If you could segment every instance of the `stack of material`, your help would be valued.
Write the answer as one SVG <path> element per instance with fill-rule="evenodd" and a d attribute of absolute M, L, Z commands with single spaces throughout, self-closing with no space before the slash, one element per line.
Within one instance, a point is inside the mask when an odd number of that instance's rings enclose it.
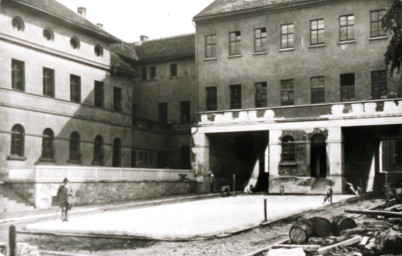
<path fill-rule="evenodd" d="M 26 243 L 17 243 L 16 250 L 16 256 L 40 256 L 40 254 L 39 250 L 37 246 L 31 246 L 30 244 Z M 4 243 L 0 243 L 0 256 L 4 256 L 8 255 L 7 248 L 7 244 Z"/>

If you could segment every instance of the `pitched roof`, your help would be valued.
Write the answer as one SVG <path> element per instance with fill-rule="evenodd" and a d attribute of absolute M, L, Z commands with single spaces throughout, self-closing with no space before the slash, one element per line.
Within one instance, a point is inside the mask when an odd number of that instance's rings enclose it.
<path fill-rule="evenodd" d="M 177 36 L 145 41 L 141 42 L 135 44 L 135 50 L 138 56 L 140 61 L 148 61 L 166 59 L 180 57 L 189 57 L 195 55 L 195 34 L 188 34 L 186 35 L 179 35 Z"/>
<path fill-rule="evenodd" d="M 118 39 L 104 30 L 68 8 L 55 0 L 8 0 L 11 2 L 18 3 L 28 7 L 47 14 L 55 17 L 69 23 L 77 26 L 86 30 L 89 30 L 97 34 L 112 40 L 118 41 Z"/>
<path fill-rule="evenodd" d="M 127 43 L 122 41 L 122 42 L 110 45 L 110 51 L 114 53 L 127 59 L 136 60 L 138 60 L 138 58 L 137 54 L 135 50 L 135 46 L 133 44 Z"/>
<path fill-rule="evenodd" d="M 194 20 L 203 17 L 235 12 L 243 11 L 247 10 L 256 9 L 264 7 L 274 7 L 282 6 L 294 3 L 304 2 L 309 0 L 216 0 L 213 2 L 194 17 Z"/>

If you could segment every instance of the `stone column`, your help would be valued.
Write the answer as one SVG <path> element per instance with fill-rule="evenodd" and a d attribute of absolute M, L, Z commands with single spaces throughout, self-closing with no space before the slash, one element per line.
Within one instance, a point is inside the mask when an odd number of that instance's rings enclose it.
<path fill-rule="evenodd" d="M 269 158 L 267 162 L 268 163 L 269 179 L 269 192 L 278 192 L 279 190 L 278 178 L 279 176 L 279 165 L 281 158 L 281 149 L 280 138 L 282 134 L 282 130 L 270 130 L 269 133 L 269 148 L 268 152 L 269 152 L 268 158 Z"/>
<path fill-rule="evenodd" d="M 207 176 L 210 169 L 209 166 L 209 141 L 207 135 L 204 133 L 198 132 L 193 135 L 193 146 L 192 150 L 193 156 L 192 163 L 192 167 L 195 172 L 195 174 L 197 185 L 197 192 L 207 192 L 209 191 L 207 182 L 208 178 Z"/>
<path fill-rule="evenodd" d="M 327 151 L 327 155 L 329 163 L 329 178 L 334 181 L 333 192 L 339 194 L 343 192 L 343 172 L 344 168 L 343 143 L 343 139 L 341 127 L 336 127 L 334 128 L 328 128 Z"/>

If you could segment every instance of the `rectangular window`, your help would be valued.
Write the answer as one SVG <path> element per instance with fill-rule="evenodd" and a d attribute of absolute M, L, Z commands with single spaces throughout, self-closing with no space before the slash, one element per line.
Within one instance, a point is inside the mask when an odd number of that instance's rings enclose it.
<path fill-rule="evenodd" d="M 324 44 L 324 19 L 319 19 L 315 20 L 311 20 L 310 23 L 310 44 L 313 45 L 317 45 Z"/>
<path fill-rule="evenodd" d="M 242 106 L 242 100 L 241 85 L 230 85 L 230 109 L 240 109 Z"/>
<path fill-rule="evenodd" d="M 266 52 L 267 50 L 267 35 L 266 28 L 258 28 L 254 30 L 254 50 L 256 53 L 261 52 Z"/>
<path fill-rule="evenodd" d="M 71 101 L 74 102 L 80 103 L 81 101 L 81 77 L 79 76 L 74 75 L 70 75 L 70 93 Z"/>
<path fill-rule="evenodd" d="M 345 15 L 339 17 L 340 29 L 340 41 L 347 41 L 354 40 L 354 24 L 355 22 L 354 15 Z"/>
<path fill-rule="evenodd" d="M 158 120 L 162 123 L 166 124 L 168 120 L 168 104 L 166 103 L 158 103 Z"/>
<path fill-rule="evenodd" d="M 212 111 L 217 110 L 217 87 L 206 87 L 206 110 L 208 111 Z"/>
<path fill-rule="evenodd" d="M 322 76 L 318 76 L 320 77 L 312 77 L 310 78 L 311 92 L 311 103 L 313 104 L 324 103 L 325 101 L 325 78 Z"/>
<path fill-rule="evenodd" d="M 240 55 L 241 53 L 241 33 L 240 31 L 236 31 L 234 32 L 230 32 L 229 35 L 229 42 L 230 40 L 229 49 L 229 55 L 233 56 L 234 55 Z"/>
<path fill-rule="evenodd" d="M 355 99 L 355 75 L 354 73 L 350 73 L 348 74 L 342 74 L 340 75 L 341 89 L 341 101 L 350 101 Z"/>
<path fill-rule="evenodd" d="M 381 21 L 386 12 L 385 10 L 378 10 L 374 11 L 371 11 L 370 14 L 370 22 L 371 20 L 370 28 L 370 37 L 372 38 L 386 36 L 386 32 L 385 31 L 382 27 L 381 25 Z"/>
<path fill-rule="evenodd" d="M 134 168 L 137 166 L 136 159 L 136 151 L 132 150 L 131 153 L 131 167 Z"/>
<path fill-rule="evenodd" d="M 95 100 L 95 106 L 98 107 L 104 107 L 104 84 L 103 82 L 95 81 L 95 90 L 94 94 Z"/>
<path fill-rule="evenodd" d="M 191 104 L 190 106 L 190 101 L 181 101 L 180 105 L 181 121 L 182 122 L 189 122 L 190 120 L 190 110 Z"/>
<path fill-rule="evenodd" d="M 146 81 L 147 79 L 147 68 L 146 67 L 142 67 L 141 70 L 141 76 L 143 81 Z"/>
<path fill-rule="evenodd" d="M 156 80 L 157 78 L 156 68 L 155 66 L 151 66 L 149 69 L 150 73 L 150 80 Z"/>
<path fill-rule="evenodd" d="M 281 49 L 292 48 L 294 47 L 294 24 L 284 24 L 286 25 L 281 25 Z"/>
<path fill-rule="evenodd" d="M 122 100 L 122 88 L 116 87 L 114 87 L 113 90 L 113 109 L 116 111 L 121 112 L 122 110 L 123 103 Z"/>
<path fill-rule="evenodd" d="M 289 79 L 287 80 L 282 80 L 280 81 L 281 85 L 281 105 L 283 106 L 294 105 L 294 81 L 293 79 Z"/>
<path fill-rule="evenodd" d="M 266 107 L 267 105 L 267 83 L 265 82 L 258 82 L 260 83 L 255 83 L 255 105 L 257 108 L 260 107 Z"/>
<path fill-rule="evenodd" d="M 380 99 L 387 98 L 387 74 L 386 70 L 382 70 L 384 71 L 372 71 L 371 73 L 372 93 L 372 99 Z"/>
<path fill-rule="evenodd" d="M 22 91 L 26 90 L 25 89 L 25 79 L 24 62 L 13 59 L 12 60 L 12 89 Z"/>
<path fill-rule="evenodd" d="M 216 36 L 214 33 L 213 35 L 209 35 L 205 36 L 205 58 L 213 58 L 217 56 L 216 53 Z"/>
<path fill-rule="evenodd" d="M 170 65 L 170 77 L 173 78 L 177 77 L 177 64 L 175 63 L 171 64 Z"/>
<path fill-rule="evenodd" d="M 54 91 L 55 81 L 54 71 L 53 69 L 45 68 L 44 66 L 43 71 L 43 95 L 49 96 L 50 97 L 54 97 L 55 95 L 55 89 Z"/>

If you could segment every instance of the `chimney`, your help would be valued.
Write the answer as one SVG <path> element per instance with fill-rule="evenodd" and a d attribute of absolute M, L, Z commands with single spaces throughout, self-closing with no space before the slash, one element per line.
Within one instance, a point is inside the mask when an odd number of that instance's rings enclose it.
<path fill-rule="evenodd" d="M 84 7 L 78 7 L 77 12 L 84 18 L 86 18 L 86 8 Z"/>
<path fill-rule="evenodd" d="M 140 41 L 143 42 L 148 40 L 148 36 L 142 35 L 140 37 Z"/>
<path fill-rule="evenodd" d="M 101 23 L 96 23 L 97 26 L 103 29 L 103 24 Z"/>

